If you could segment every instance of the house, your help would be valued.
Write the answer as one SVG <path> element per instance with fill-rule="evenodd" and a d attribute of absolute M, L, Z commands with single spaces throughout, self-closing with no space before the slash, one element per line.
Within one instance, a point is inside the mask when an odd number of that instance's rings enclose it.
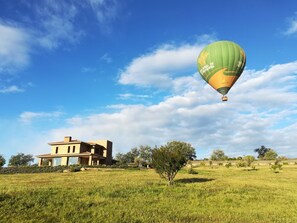
<path fill-rule="evenodd" d="M 112 142 L 107 140 L 101 140 L 86 142 L 81 141 L 77 140 L 73 140 L 71 136 L 65 136 L 63 141 L 56 142 L 52 142 L 48 143 L 51 147 L 51 153 L 47 154 L 38 155 L 35 157 L 39 158 L 38 166 L 47 165 L 51 166 L 68 165 L 97 165 L 101 164 L 112 165 Z"/>

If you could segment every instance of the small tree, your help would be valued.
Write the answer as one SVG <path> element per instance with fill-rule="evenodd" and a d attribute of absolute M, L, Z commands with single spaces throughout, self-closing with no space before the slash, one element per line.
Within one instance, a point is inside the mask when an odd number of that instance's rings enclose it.
<path fill-rule="evenodd" d="M 188 160 L 192 160 L 196 157 L 195 153 L 195 149 L 189 144 L 184 142 L 172 141 L 161 147 L 153 149 L 152 154 L 152 164 L 156 171 L 160 176 L 160 177 L 164 178 L 168 180 L 168 185 L 172 185 L 173 184 L 173 180 L 175 177 L 178 171 L 186 164 Z"/>
<path fill-rule="evenodd" d="M 253 156 L 247 155 L 249 156 L 244 156 L 244 160 L 247 164 L 247 165 L 249 168 L 254 161 L 255 161 L 255 157 Z"/>
<path fill-rule="evenodd" d="M 5 159 L 1 154 L 0 156 L 0 168 L 5 165 L 6 161 Z"/>
<path fill-rule="evenodd" d="M 278 155 L 274 150 L 270 149 L 270 150 L 266 152 L 263 158 L 265 160 L 275 160 L 276 159 Z"/>
<path fill-rule="evenodd" d="M 223 150 L 216 149 L 218 150 L 214 150 L 211 155 L 210 159 L 215 161 L 219 161 L 220 159 L 220 161 L 225 160 L 228 158 L 225 154 Z"/>
<path fill-rule="evenodd" d="M 25 155 L 24 153 L 18 153 L 17 155 L 11 156 L 10 161 L 9 159 L 9 164 L 7 165 L 12 166 L 26 166 L 30 165 L 30 163 L 34 161 L 33 155 L 29 154 Z"/>
<path fill-rule="evenodd" d="M 266 148 L 263 144 L 260 148 L 257 148 L 253 151 L 258 153 L 258 157 L 256 158 L 260 159 L 263 159 L 266 153 L 270 150 L 272 150 L 270 148 Z"/>

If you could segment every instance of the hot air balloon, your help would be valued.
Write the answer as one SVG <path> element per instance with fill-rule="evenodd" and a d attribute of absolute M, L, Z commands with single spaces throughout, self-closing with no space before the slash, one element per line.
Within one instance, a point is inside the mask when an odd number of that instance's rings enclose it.
<path fill-rule="evenodd" d="M 222 101 L 227 101 L 228 99 L 226 95 L 231 88 L 240 76 L 244 69 L 246 62 L 246 57 L 244 52 L 242 48 L 237 44 L 233 42 L 229 41 L 218 41 L 208 45 L 203 49 L 199 55 L 197 60 L 198 66 L 198 70 L 203 79 L 217 91 L 223 95 Z"/>

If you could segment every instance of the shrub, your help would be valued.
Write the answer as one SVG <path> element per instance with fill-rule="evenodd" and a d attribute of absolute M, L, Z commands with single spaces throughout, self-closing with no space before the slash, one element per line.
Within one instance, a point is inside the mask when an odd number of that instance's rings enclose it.
<path fill-rule="evenodd" d="M 283 169 L 282 168 L 282 165 L 280 164 L 273 164 L 272 166 L 271 164 L 271 169 L 276 173 L 280 172 L 276 170 L 278 169 L 279 170 Z"/>
<path fill-rule="evenodd" d="M 188 170 L 188 174 L 197 174 L 199 173 L 192 168 L 189 168 Z"/>
<path fill-rule="evenodd" d="M 205 167 L 206 165 L 204 161 L 203 160 L 200 164 L 201 167 Z"/>
<path fill-rule="evenodd" d="M 229 162 L 225 164 L 225 167 L 228 168 L 232 166 L 231 162 Z"/>
<path fill-rule="evenodd" d="M 81 166 L 70 166 L 69 171 L 72 172 L 79 172 L 81 168 Z"/>
<path fill-rule="evenodd" d="M 241 168 L 242 167 L 246 167 L 246 162 L 242 161 L 241 161 L 237 163 L 236 162 L 236 167 Z"/>

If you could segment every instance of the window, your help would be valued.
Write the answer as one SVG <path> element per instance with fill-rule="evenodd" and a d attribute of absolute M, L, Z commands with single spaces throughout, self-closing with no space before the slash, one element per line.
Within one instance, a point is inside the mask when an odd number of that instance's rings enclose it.
<path fill-rule="evenodd" d="M 73 148 L 72 152 L 75 153 L 75 146 L 73 146 Z"/>
<path fill-rule="evenodd" d="M 57 166 L 61 165 L 61 158 L 53 158 L 53 166 Z"/>
<path fill-rule="evenodd" d="M 68 146 L 68 153 L 70 153 L 70 146 Z"/>
<path fill-rule="evenodd" d="M 58 151 L 58 147 L 57 146 L 55 152 L 57 155 Z"/>
<path fill-rule="evenodd" d="M 74 165 L 78 164 L 78 157 L 69 157 L 68 161 L 68 165 Z"/>

